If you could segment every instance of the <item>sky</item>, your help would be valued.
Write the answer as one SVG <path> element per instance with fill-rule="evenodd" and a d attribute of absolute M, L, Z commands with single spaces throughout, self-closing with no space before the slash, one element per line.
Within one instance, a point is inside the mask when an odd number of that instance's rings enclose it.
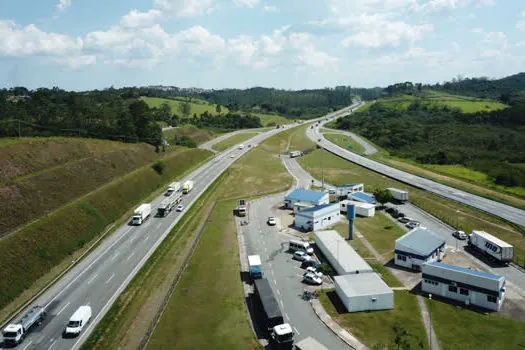
<path fill-rule="evenodd" d="M 429 83 L 448 81 L 457 76 L 498 78 L 525 71 L 525 0 L 163 0 L 0 0 L 0 88 L 23 86 L 30 88 L 57 86 L 69 90 L 103 89 L 109 87 L 160 85 L 221 89 L 260 86 L 293 89 L 319 88 L 346 85 L 358 87 L 386 86 L 393 83 L 407 81 Z"/>

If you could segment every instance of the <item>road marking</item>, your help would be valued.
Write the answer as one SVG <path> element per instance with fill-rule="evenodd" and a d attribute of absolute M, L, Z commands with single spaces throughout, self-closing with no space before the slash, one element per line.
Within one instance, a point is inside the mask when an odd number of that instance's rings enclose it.
<path fill-rule="evenodd" d="M 277 283 L 276 284 L 276 279 L 273 279 L 274 284 L 276 285 Z"/>
<path fill-rule="evenodd" d="M 156 229 L 159 229 L 162 223 L 163 222 L 159 222 L 159 223 L 156 227 Z"/>
<path fill-rule="evenodd" d="M 287 313 L 284 313 L 285 317 L 288 321 L 289 323 L 290 321 L 290 319 Z"/>
<path fill-rule="evenodd" d="M 112 256 L 111 261 L 115 260 L 116 258 L 120 253 L 121 252 L 117 252 Z"/>
<path fill-rule="evenodd" d="M 279 301 L 281 305 L 282 308 L 284 308 L 284 304 L 283 304 L 282 300 L 279 299 Z"/>
<path fill-rule="evenodd" d="M 127 261 L 129 261 L 134 254 L 134 252 L 132 252 L 128 257 L 126 260 Z"/>
<path fill-rule="evenodd" d="M 31 345 L 33 341 L 32 340 L 22 349 L 25 350 Z"/>
<path fill-rule="evenodd" d="M 60 310 L 55 316 L 59 316 L 61 312 L 69 306 L 70 302 L 69 302 L 61 309 Z"/>
<path fill-rule="evenodd" d="M 106 284 L 108 284 L 115 275 L 114 272 L 105 283 Z"/>
<path fill-rule="evenodd" d="M 296 327 L 295 326 L 293 327 L 296 333 L 296 335 L 300 335 L 300 334 Z"/>
<path fill-rule="evenodd" d="M 282 294 L 280 293 L 279 289 L 276 289 L 278 295 Z"/>
<path fill-rule="evenodd" d="M 145 243 L 149 238 L 149 236 L 146 236 L 144 240 Z"/>
<path fill-rule="evenodd" d="M 53 340 L 54 339 L 49 340 L 54 342 L 51 344 L 51 346 L 47 349 L 50 350 L 52 348 L 54 348 L 52 347 L 56 344 L 57 340 L 53 341 Z"/>
<path fill-rule="evenodd" d="M 93 283 L 94 278 L 95 280 L 98 275 L 99 274 L 97 274 L 91 278 L 88 282 L 88 286 L 92 281 Z"/>
<path fill-rule="evenodd" d="M 136 238 L 137 237 L 132 237 L 130 240 L 130 244 L 132 244 Z"/>

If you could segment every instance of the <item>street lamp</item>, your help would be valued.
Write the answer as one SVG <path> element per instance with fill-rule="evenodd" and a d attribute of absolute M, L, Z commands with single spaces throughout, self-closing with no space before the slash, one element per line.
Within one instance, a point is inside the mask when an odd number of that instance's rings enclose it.
<path fill-rule="evenodd" d="M 431 311 L 431 305 L 432 295 L 433 294 L 429 293 L 429 334 L 430 350 L 432 350 L 432 328 Z"/>

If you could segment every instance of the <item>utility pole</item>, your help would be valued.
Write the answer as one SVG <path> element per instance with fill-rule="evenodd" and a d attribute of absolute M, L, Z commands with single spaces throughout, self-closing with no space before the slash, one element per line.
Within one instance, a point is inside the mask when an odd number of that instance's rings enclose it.
<path fill-rule="evenodd" d="M 324 148 L 325 147 L 321 146 L 321 153 L 322 169 L 322 190 L 324 193 Z"/>
<path fill-rule="evenodd" d="M 18 135 L 20 139 L 21 137 L 21 131 L 20 124 L 20 120 L 18 120 Z"/>
<path fill-rule="evenodd" d="M 432 328 L 431 311 L 431 306 L 432 294 L 429 294 L 429 339 L 430 345 L 429 349 L 432 350 Z"/>

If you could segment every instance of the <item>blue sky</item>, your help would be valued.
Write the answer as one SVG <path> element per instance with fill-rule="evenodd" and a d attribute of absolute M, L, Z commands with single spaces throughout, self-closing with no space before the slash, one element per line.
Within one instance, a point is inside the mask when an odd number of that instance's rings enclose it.
<path fill-rule="evenodd" d="M 481 76 L 496 78 L 525 71 L 525 2 L 510 0 L 201 0 L 132 0 L 122 1 L 80 0 L 1 0 L 0 5 L 0 87 L 25 86 L 30 88 L 58 86 L 65 89 L 82 90 L 114 86 L 173 85 L 183 87 L 220 88 L 241 88 L 260 86 L 294 89 L 347 85 L 363 87 L 383 86 L 400 81 L 432 83 L 449 80 L 459 75 L 466 77 Z"/>

